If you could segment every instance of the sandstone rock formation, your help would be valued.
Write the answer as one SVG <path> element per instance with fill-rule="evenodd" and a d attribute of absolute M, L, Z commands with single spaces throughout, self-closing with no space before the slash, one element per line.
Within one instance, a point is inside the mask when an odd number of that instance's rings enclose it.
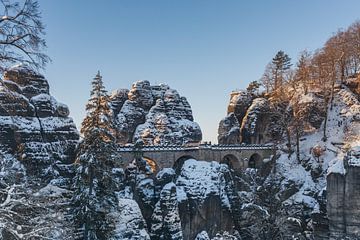
<path fill-rule="evenodd" d="M 270 110 L 270 102 L 264 98 L 256 98 L 254 99 L 245 92 L 240 91 L 238 92 L 232 92 L 230 102 L 228 108 L 228 115 L 220 121 L 218 131 L 218 140 L 219 144 L 260 143 L 268 142 L 270 141 L 268 129 L 270 122 L 271 115 Z"/>
<path fill-rule="evenodd" d="M 231 197 L 227 187 L 234 189 L 233 184 L 226 179 L 225 175 L 229 170 L 226 165 L 221 165 L 216 162 L 204 162 L 191 159 L 184 162 L 180 174 L 175 181 L 177 188 L 177 192 L 179 205 L 179 209 L 184 239 L 195 239 L 200 230 L 206 231 L 210 237 L 214 237 L 219 232 L 225 231 L 234 232 L 234 218 Z"/>
<path fill-rule="evenodd" d="M 269 113 L 270 109 L 270 105 L 268 100 L 264 98 L 257 98 L 253 100 L 251 105 L 248 109 L 244 118 L 242 122 L 241 129 L 241 134 L 242 142 L 247 143 L 263 143 L 266 133 L 266 129 L 270 115 Z"/>
<path fill-rule="evenodd" d="M 220 121 L 218 131 L 218 143 L 221 144 L 239 144 L 240 142 L 240 125 L 234 113 L 230 112 L 225 118 Z"/>
<path fill-rule="evenodd" d="M 360 204 L 358 197 L 360 194 L 360 181 L 359 177 L 360 171 L 360 146 L 351 149 L 344 158 L 344 163 L 345 171 L 343 174 L 339 173 L 330 173 L 327 178 L 327 190 L 328 194 L 327 199 L 327 210 L 329 218 L 330 237 L 333 239 L 341 239 L 346 237 L 350 239 L 359 239 L 360 237 L 359 229 L 360 223 Z"/>
<path fill-rule="evenodd" d="M 252 97 L 245 91 L 235 91 L 230 94 L 230 102 L 227 109 L 227 113 L 234 113 L 237 118 L 239 123 L 241 123 L 246 114 L 247 110 L 251 104 L 252 102 Z"/>
<path fill-rule="evenodd" d="M 67 106 L 56 101 L 49 93 L 49 85 L 47 81 L 42 75 L 38 74 L 24 66 L 17 66 L 5 72 L 3 80 L 0 83 L 0 136 L 0 146 L 1 150 L 14 154 L 20 159 L 30 172 L 37 173 L 43 173 L 50 171 L 49 167 L 57 162 L 62 163 L 71 163 L 74 158 L 74 151 L 79 138 L 79 134 L 73 121 L 69 116 L 69 110 Z"/>
<path fill-rule="evenodd" d="M 242 91 L 231 93 L 231 98 L 228 107 L 228 114 L 224 119 L 220 121 L 218 131 L 218 142 L 221 144 L 238 144 L 240 139 L 240 143 L 267 143 L 281 140 L 285 131 L 285 127 L 291 120 L 291 112 L 295 105 L 300 108 L 303 116 L 304 132 L 311 132 L 320 128 L 325 116 L 325 102 L 323 96 L 313 92 L 295 97 L 293 99 L 300 99 L 296 102 L 292 101 L 288 102 L 281 101 L 268 97 L 251 96 Z M 236 128 L 238 127 L 231 114 L 235 116 L 238 121 L 240 132 L 238 137 L 236 137 Z M 292 94 L 290 91 L 288 94 Z"/>
<path fill-rule="evenodd" d="M 271 116 L 270 111 L 270 103 L 267 99 L 258 97 L 251 95 L 245 91 L 235 91 L 231 93 L 230 100 L 227 110 L 227 116 L 220 121 L 218 131 L 218 140 L 219 144 L 228 144 L 251 143 L 263 143 L 268 142 L 271 140 L 269 136 L 268 127 L 270 123 Z"/>
<path fill-rule="evenodd" d="M 202 137 L 201 130 L 199 126 L 193 119 L 191 108 L 185 97 L 181 97 L 176 90 L 170 89 L 170 87 L 164 84 L 152 86 L 147 80 L 135 82 L 129 91 L 123 89 L 116 92 L 111 96 L 111 105 L 113 110 L 116 115 L 116 123 L 118 131 L 118 143 L 123 144 L 140 142 L 146 145 L 181 145 L 190 142 L 200 142 Z"/>

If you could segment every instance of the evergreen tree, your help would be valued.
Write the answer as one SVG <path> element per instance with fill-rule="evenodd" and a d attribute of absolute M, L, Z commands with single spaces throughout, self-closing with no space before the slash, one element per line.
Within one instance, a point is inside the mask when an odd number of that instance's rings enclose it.
<path fill-rule="evenodd" d="M 112 169 L 116 163 L 118 157 L 115 141 L 112 114 L 108 104 L 108 95 L 103 85 L 102 78 L 99 72 L 92 82 L 92 86 L 91 97 L 86 105 L 87 115 L 83 121 L 81 131 L 84 140 L 79 145 L 76 163 L 79 164 L 75 178 L 75 194 L 73 198 L 74 215 L 74 219 L 80 230 L 80 237 L 87 240 L 102 239 L 108 239 L 113 228 L 112 220 L 106 215 L 117 208 L 116 197 L 114 192 L 115 184 L 112 179 Z"/>
<path fill-rule="evenodd" d="M 261 79 L 261 83 L 265 88 L 267 93 L 275 92 L 275 93 L 279 91 L 279 89 L 281 94 L 283 86 L 284 85 L 291 66 L 291 58 L 286 54 L 282 51 L 279 51 L 272 60 L 266 67 L 265 71 Z"/>
<path fill-rule="evenodd" d="M 285 71 L 290 69 L 291 65 L 291 58 L 286 54 L 282 51 L 280 51 L 282 50 L 278 51 L 274 58 L 272 59 L 272 63 L 274 66 L 273 71 L 274 71 L 273 75 L 274 79 L 274 85 L 275 91 L 282 87 L 284 82 L 284 77 Z"/>
<path fill-rule="evenodd" d="M 259 90 L 260 86 L 260 83 L 257 81 L 254 81 L 250 82 L 247 88 L 246 87 L 247 92 L 250 96 L 254 96 L 258 95 Z"/>

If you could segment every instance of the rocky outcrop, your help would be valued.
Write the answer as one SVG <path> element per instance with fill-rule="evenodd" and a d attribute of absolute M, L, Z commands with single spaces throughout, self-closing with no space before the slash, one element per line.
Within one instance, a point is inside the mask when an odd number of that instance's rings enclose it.
<path fill-rule="evenodd" d="M 264 98 L 255 98 L 251 105 L 247 111 L 245 116 L 242 122 L 241 129 L 241 142 L 246 143 L 261 143 L 265 142 L 265 138 L 267 133 L 266 130 L 270 116 L 269 112 L 270 108 L 270 104 L 268 100 Z"/>
<path fill-rule="evenodd" d="M 344 83 L 353 93 L 357 94 L 357 95 L 360 99 L 360 75 L 359 75 L 355 78 L 351 78 L 347 79 Z"/>
<path fill-rule="evenodd" d="M 221 144 L 239 144 L 240 142 L 240 125 L 234 113 L 230 112 L 225 118 L 220 121 L 218 131 L 218 143 Z"/>
<path fill-rule="evenodd" d="M 68 117 L 69 111 L 67 106 L 56 101 L 49 93 L 49 85 L 47 81 L 42 75 L 38 74 L 24 66 L 17 66 L 5 72 L 3 80 L 0 83 L 0 133 L 2 137 L 0 139 L 0 148 L 5 151 L 15 154 L 20 161 L 26 166 L 28 171 L 34 173 L 44 173 L 52 170 L 48 168 L 57 162 L 62 163 L 69 163 L 73 161 L 74 157 L 74 151 L 79 138 L 78 132 L 72 119 Z"/>
<path fill-rule="evenodd" d="M 331 172 L 327 178 L 327 210 L 329 218 L 329 226 L 331 239 L 342 239 L 346 237 L 349 239 L 359 239 L 360 237 L 359 229 L 360 223 L 360 204 L 358 200 L 360 193 L 360 147 L 355 147 L 351 150 L 350 150 L 344 158 L 345 173 L 339 173 Z"/>
<path fill-rule="evenodd" d="M 183 239 L 183 234 L 182 232 L 177 199 L 177 193 L 175 184 L 172 181 L 163 187 L 160 193 L 160 198 L 158 202 L 155 206 L 155 209 L 152 217 L 151 234 L 152 239 L 170 239 L 179 240 Z"/>
<path fill-rule="evenodd" d="M 259 143 L 263 143 L 268 142 L 272 139 L 269 137 L 268 126 L 270 122 L 271 115 L 270 110 L 270 102 L 264 98 L 255 98 L 244 91 L 231 92 L 230 102 L 227 109 L 228 115 L 220 121 L 218 131 L 218 144 Z"/>
<path fill-rule="evenodd" d="M 119 199 L 119 207 L 120 211 L 111 213 L 111 217 L 113 218 L 115 223 L 115 227 L 113 239 L 134 240 L 151 240 L 146 230 L 146 225 L 141 213 L 140 209 L 138 205 L 134 200 L 130 199 L 126 199 L 122 198 L 124 199 Z"/>
<path fill-rule="evenodd" d="M 192 111 L 190 106 L 185 97 L 181 97 L 176 90 L 170 89 L 170 87 L 164 84 L 152 86 L 147 80 L 135 82 L 129 91 L 123 89 L 116 92 L 111 96 L 111 105 L 113 110 L 116 115 L 116 122 L 118 133 L 118 142 L 121 144 L 133 143 L 140 142 L 145 145 L 180 145 L 192 142 L 200 142 L 202 137 L 201 129 L 197 123 L 193 121 Z"/>
<path fill-rule="evenodd" d="M 226 165 L 221 165 L 216 162 L 207 162 L 192 160 L 186 160 L 179 175 L 175 181 L 177 188 L 177 192 L 179 205 L 179 209 L 184 238 L 185 239 L 195 239 L 200 230 L 206 231 L 210 237 L 214 237 L 218 233 L 224 231 L 234 232 L 234 219 L 232 213 L 232 208 L 229 194 L 226 189 L 227 185 L 234 187 L 224 178 L 224 174 L 229 171 Z"/>
<path fill-rule="evenodd" d="M 252 97 L 245 91 L 235 91 L 231 93 L 230 98 L 230 102 L 227 109 L 227 113 L 234 113 L 239 123 L 241 123 L 246 114 L 247 110 L 251 104 L 252 102 Z"/>
<path fill-rule="evenodd" d="M 282 101 L 272 97 L 262 97 L 250 96 L 245 92 L 239 91 L 231 93 L 231 98 L 228 107 L 228 115 L 220 121 L 218 131 L 218 141 L 220 144 L 257 143 L 267 143 L 281 140 L 284 134 L 286 125 L 290 124 L 293 115 L 292 112 L 295 106 L 301 109 L 302 120 L 305 132 L 312 132 L 320 128 L 325 116 L 325 102 L 323 96 L 315 92 L 311 92 L 307 94 L 298 93 L 290 102 Z M 237 138 L 237 124 L 234 120 L 234 116 L 238 121 L 240 132 Z M 287 94 L 295 94 L 291 92 Z"/>
<path fill-rule="evenodd" d="M 119 89 L 117 90 L 112 92 L 110 96 L 111 109 L 112 109 L 115 116 L 118 115 L 121 109 L 125 102 L 128 98 L 129 90 L 127 89 Z"/>

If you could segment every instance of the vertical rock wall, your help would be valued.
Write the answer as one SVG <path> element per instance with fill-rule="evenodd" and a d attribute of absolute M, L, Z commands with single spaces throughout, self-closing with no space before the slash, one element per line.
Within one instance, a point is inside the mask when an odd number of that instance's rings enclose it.
<path fill-rule="evenodd" d="M 346 237 L 350 239 L 360 239 L 360 203 L 359 199 L 360 193 L 360 148 L 358 147 L 348 152 L 348 153 L 344 158 L 345 173 L 330 173 L 327 178 L 327 209 L 329 220 L 330 235 L 332 239 L 342 239 Z"/>
<path fill-rule="evenodd" d="M 3 79 L 0 83 L 0 146 L 1 150 L 14 154 L 17 158 L 23 162 L 29 172 L 34 173 L 46 173 L 51 165 L 57 162 L 62 163 L 69 163 L 73 161 L 75 148 L 79 138 L 79 134 L 73 121 L 69 116 L 69 110 L 67 106 L 58 102 L 50 95 L 48 82 L 42 75 L 38 74 L 24 66 L 17 66 L 5 72 Z"/>

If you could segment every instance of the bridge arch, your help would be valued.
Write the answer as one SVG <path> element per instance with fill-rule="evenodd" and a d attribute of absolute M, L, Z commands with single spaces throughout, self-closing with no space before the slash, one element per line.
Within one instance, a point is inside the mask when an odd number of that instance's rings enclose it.
<path fill-rule="evenodd" d="M 248 161 L 248 168 L 250 168 L 259 169 L 262 164 L 262 158 L 260 154 L 256 153 L 255 153 L 251 155 Z"/>
<path fill-rule="evenodd" d="M 143 156 L 143 158 L 146 162 L 149 167 L 151 168 L 151 172 L 155 174 L 157 173 L 160 169 L 156 161 L 156 160 L 153 159 L 149 157 L 145 156 Z"/>
<path fill-rule="evenodd" d="M 181 169 L 184 164 L 186 160 L 192 159 L 196 159 L 193 156 L 189 155 L 184 155 L 180 157 L 174 162 L 173 169 L 175 170 L 176 174 L 180 174 Z"/>
<path fill-rule="evenodd" d="M 227 164 L 231 169 L 238 170 L 243 168 L 243 162 L 238 159 L 235 155 L 231 154 L 227 154 L 221 159 L 221 163 Z"/>

